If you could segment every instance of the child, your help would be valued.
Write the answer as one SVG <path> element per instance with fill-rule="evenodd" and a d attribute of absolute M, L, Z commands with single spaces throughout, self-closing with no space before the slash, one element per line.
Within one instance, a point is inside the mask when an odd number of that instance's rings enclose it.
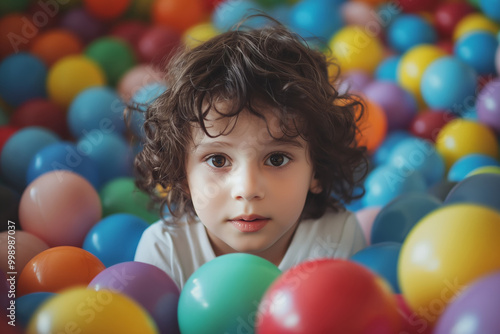
<path fill-rule="evenodd" d="M 340 203 L 350 202 L 360 169 L 362 178 L 366 173 L 365 149 L 357 146 L 355 135 L 357 130 L 355 111 L 362 108 L 359 99 L 339 95 L 328 79 L 328 64 L 323 54 L 312 49 L 276 21 L 273 26 L 251 30 L 239 28 L 222 34 L 190 50 L 183 50 L 173 57 L 167 69 L 167 89 L 146 112 L 144 149 L 137 157 L 138 187 L 146 191 L 161 204 L 161 212 L 167 206 L 172 216 L 150 226 L 143 235 L 136 251 L 135 260 L 152 264 L 164 270 L 181 288 L 193 272 L 202 265 L 220 255 L 236 252 L 254 254 L 270 261 L 284 271 L 304 260 L 321 257 L 346 258 L 365 246 L 364 237 L 353 213 L 346 211 Z M 157 184 L 168 190 L 168 196 L 160 196 L 157 191 Z"/>

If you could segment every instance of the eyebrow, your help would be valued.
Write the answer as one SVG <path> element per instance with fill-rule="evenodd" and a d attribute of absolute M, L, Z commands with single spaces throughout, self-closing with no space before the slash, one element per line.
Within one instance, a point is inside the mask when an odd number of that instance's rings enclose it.
<path fill-rule="evenodd" d="M 265 147 L 268 146 L 291 146 L 299 148 L 303 148 L 305 146 L 300 141 L 295 138 L 285 137 L 280 138 L 274 138 L 268 141 L 262 142 L 261 145 Z M 208 147 L 233 147 L 233 143 L 226 141 L 217 140 L 215 141 L 205 142 L 199 143 L 194 145 L 193 152 L 199 148 Z"/>

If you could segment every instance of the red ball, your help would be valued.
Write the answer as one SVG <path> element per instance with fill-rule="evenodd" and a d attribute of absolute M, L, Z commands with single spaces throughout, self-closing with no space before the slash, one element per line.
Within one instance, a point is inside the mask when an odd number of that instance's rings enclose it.
<path fill-rule="evenodd" d="M 436 10 L 434 14 L 434 24 L 439 34 L 443 37 L 447 38 L 452 36 L 454 31 L 455 27 L 460 20 L 467 15 L 475 11 L 474 7 L 472 7 L 469 3 L 463 2 L 451 2 L 441 4 Z"/>
<path fill-rule="evenodd" d="M 149 63 L 160 66 L 165 64 L 165 63 L 172 54 L 172 52 L 181 44 L 181 38 L 180 34 L 173 30 L 162 26 L 152 26 L 142 35 L 138 42 L 138 49 L 137 49 L 139 57 L 142 62 Z"/>
<path fill-rule="evenodd" d="M 395 295 L 397 302 L 398 306 L 402 320 L 402 328 L 400 333 L 413 334 L 431 334 L 432 330 L 432 324 L 425 320 L 420 317 L 417 313 L 412 311 L 409 307 L 401 294 Z"/>
<path fill-rule="evenodd" d="M 206 5 L 203 0 L 154 0 L 152 8 L 152 14 L 154 22 L 157 24 L 163 25 L 176 31 L 181 33 L 190 27 L 204 20 L 207 14 Z"/>
<path fill-rule="evenodd" d="M 13 134 L 19 130 L 19 128 L 11 125 L 3 125 L 5 126 L 0 126 L 0 154 L 2 150 L 5 144 Z"/>
<path fill-rule="evenodd" d="M 115 37 L 120 38 L 128 43 L 135 51 L 137 54 L 137 48 L 139 41 L 141 37 L 148 29 L 148 24 L 137 20 L 131 20 L 127 21 L 123 21 L 118 23 L 111 29 L 110 34 Z"/>
<path fill-rule="evenodd" d="M 21 128 L 32 126 L 40 126 L 50 130 L 57 134 L 62 138 L 69 138 L 70 136 L 69 130 L 67 124 L 65 112 L 60 106 L 51 101 L 44 99 L 33 99 L 24 103 L 15 110 L 10 119 L 10 125 Z"/>
<path fill-rule="evenodd" d="M 413 120 L 410 126 L 410 131 L 413 135 L 435 142 L 439 132 L 445 124 L 452 120 L 456 118 L 454 115 L 446 111 L 436 110 L 424 110 L 417 115 Z"/>
<path fill-rule="evenodd" d="M 321 259 L 302 263 L 283 273 L 270 287 L 259 304 L 259 312 L 256 323 L 256 334 L 313 333 L 399 333 L 401 322 L 395 298 L 387 284 L 383 280 L 361 265 L 347 260 L 327 259 Z"/>
<path fill-rule="evenodd" d="M 440 48 L 449 55 L 453 55 L 454 51 L 454 45 L 453 41 L 448 39 L 444 39 L 437 42 L 437 46 Z"/>
<path fill-rule="evenodd" d="M 103 20 L 110 20 L 115 19 L 121 16 L 126 11 L 130 4 L 131 0 L 108 0 L 104 1 L 100 0 L 84 0 L 84 4 L 86 9 L 90 14 L 96 18 Z"/>
<path fill-rule="evenodd" d="M 398 2 L 404 12 L 411 13 L 426 11 L 433 11 L 436 7 L 440 0 L 399 0 Z"/>

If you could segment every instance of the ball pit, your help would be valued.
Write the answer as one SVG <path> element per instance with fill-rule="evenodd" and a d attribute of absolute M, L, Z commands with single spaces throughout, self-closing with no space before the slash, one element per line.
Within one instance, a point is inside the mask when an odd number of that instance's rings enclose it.
<path fill-rule="evenodd" d="M 194 289 L 179 290 L 166 274 L 153 266 L 132 261 L 136 241 L 145 227 L 159 219 L 158 213 L 148 206 L 148 197 L 134 186 L 132 159 L 141 148 L 143 113 L 132 113 L 132 128 L 126 128 L 122 114 L 126 103 L 149 103 L 165 89 L 164 66 L 177 46 L 190 48 L 229 29 L 253 8 L 275 16 L 340 66 L 340 80 L 334 84 L 341 94 L 349 91 L 364 97 L 367 108 L 356 140 L 368 147 L 369 173 L 364 182 L 366 194 L 345 206 L 355 212 L 369 246 L 348 261 L 337 261 L 335 270 L 313 271 L 321 265 L 304 264 L 281 274 L 272 266 L 273 278 L 282 285 L 270 286 L 271 278 L 260 287 L 268 303 L 246 302 L 235 295 L 254 285 L 255 272 L 245 276 L 253 282 L 240 289 L 230 279 L 228 260 L 220 271 L 225 277 L 214 280 L 216 270 L 197 277 L 219 306 L 211 310 L 218 316 L 228 316 L 227 305 L 246 312 L 235 328 L 244 331 L 295 333 L 299 325 L 284 327 L 295 309 L 298 320 L 315 328 L 335 318 L 352 334 L 378 310 L 393 333 L 428 333 L 448 333 L 469 323 L 473 313 L 477 333 L 498 327 L 498 318 L 488 312 L 499 308 L 488 301 L 495 299 L 500 267 L 491 253 L 497 250 L 499 201 L 500 69 L 500 13 L 497 0 L 235 0 L 82 0 L 46 1 L 6 0 L 0 2 L 0 197 L 1 201 L 0 254 L 7 259 L 8 220 L 16 222 L 16 264 L 19 277 L 16 303 L 19 323 L 30 333 L 43 331 L 58 332 L 80 329 L 96 333 L 131 332 L 152 333 L 179 332 L 177 317 L 178 296 Z M 62 327 L 71 319 L 85 319 L 72 312 L 89 297 L 104 301 L 103 312 L 96 313 L 95 321 L 77 323 L 75 328 Z M 126 273 L 136 277 L 118 291 L 108 292 Z M 197 305 L 184 303 L 181 316 L 188 324 Z M 361 282 L 379 296 L 369 300 L 355 288 Z M 137 230 L 130 227 L 122 217 L 134 215 L 141 225 Z M 59 288 L 89 284 L 87 289 L 61 292 Z M 305 296 L 319 298 L 307 310 Z M 374 271 L 364 275 L 354 261 Z M 8 304 L 3 283 L 0 305 Z M 248 26 L 264 25 L 264 20 L 249 20 Z M 218 327 L 223 321 L 210 322 L 207 316 L 204 323 Z M 111 220 L 116 224 L 106 228 L 99 224 Z M 107 98 L 93 94 L 87 92 L 107 92 Z M 10 326 L 0 332 L 19 333 Z M 0 266 L 1 278 L 9 268 Z M 424 143 L 419 149 L 416 157 L 415 143 Z M 79 255 L 92 260 L 74 261 Z M 399 310 L 394 318 L 394 298 Z M 113 302 L 107 304 L 109 293 L 113 293 Z M 38 277 L 48 284 L 42 288 Z M 48 289 L 57 293 L 37 293 Z M 204 332 L 205 326 L 191 331 Z M 334 313 L 321 316 L 326 309 Z"/>

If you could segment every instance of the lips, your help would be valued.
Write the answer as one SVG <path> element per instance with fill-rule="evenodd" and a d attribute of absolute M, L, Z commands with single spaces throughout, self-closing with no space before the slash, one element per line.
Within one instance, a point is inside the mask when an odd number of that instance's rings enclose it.
<path fill-rule="evenodd" d="M 269 221 L 269 218 L 258 215 L 252 215 L 244 215 L 236 217 L 229 219 L 229 222 L 237 229 L 242 232 L 248 233 L 260 231 Z"/>

